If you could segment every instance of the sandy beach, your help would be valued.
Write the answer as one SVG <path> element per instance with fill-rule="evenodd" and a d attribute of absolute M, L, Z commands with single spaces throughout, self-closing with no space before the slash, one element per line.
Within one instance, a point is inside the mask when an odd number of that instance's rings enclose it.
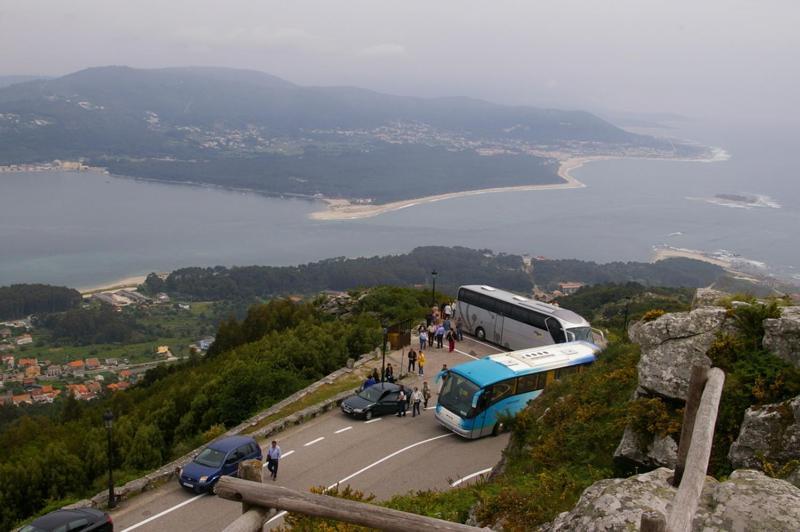
<path fill-rule="evenodd" d="M 144 274 L 139 276 L 133 276 L 121 279 L 110 283 L 106 283 L 99 285 L 78 288 L 82 295 L 88 295 L 93 293 L 111 291 L 134 288 L 145 281 L 146 277 Z"/>
<path fill-rule="evenodd" d="M 436 202 L 456 198 L 502 192 L 568 189 L 585 187 L 585 185 L 571 175 L 570 172 L 593 160 L 605 159 L 607 157 L 582 157 L 565 159 L 560 162 L 558 174 L 565 182 L 560 183 L 479 189 L 448 193 L 398 201 L 379 205 L 365 205 L 353 204 L 347 199 L 325 199 L 327 210 L 314 212 L 309 215 L 312 220 L 343 220 L 368 218 L 417 205 Z"/>

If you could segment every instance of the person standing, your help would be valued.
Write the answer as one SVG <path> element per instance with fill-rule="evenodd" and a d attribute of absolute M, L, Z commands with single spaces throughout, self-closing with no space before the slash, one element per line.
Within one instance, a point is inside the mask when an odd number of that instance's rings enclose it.
<path fill-rule="evenodd" d="M 271 475 L 271 479 L 275 482 L 277 475 L 279 462 L 281 458 L 281 448 L 277 444 L 276 440 L 273 440 L 267 452 L 267 468 Z"/>
<path fill-rule="evenodd" d="M 392 366 L 391 363 L 387 364 L 387 365 L 385 369 L 384 378 L 385 381 L 390 383 L 394 383 L 395 380 L 394 375 L 394 371 Z"/>
<path fill-rule="evenodd" d="M 413 349 L 411 349 L 408 354 L 408 370 L 406 370 L 410 373 L 414 372 L 416 370 L 417 354 Z"/>
<path fill-rule="evenodd" d="M 405 390 L 404 386 L 401 383 L 398 395 L 398 405 L 397 417 L 406 416 L 407 403 L 408 399 Z"/>
<path fill-rule="evenodd" d="M 376 383 L 373 376 L 369 374 L 369 376 L 363 385 L 363 389 L 365 390 Z"/>
<path fill-rule="evenodd" d="M 426 408 L 427 409 L 429 401 L 431 397 L 432 393 L 427 381 L 424 381 L 422 391 L 423 400 L 424 408 Z"/>
<path fill-rule="evenodd" d="M 453 352 L 455 347 L 455 334 L 453 330 L 451 330 L 447 332 L 447 338 L 448 342 L 449 352 Z"/>
<path fill-rule="evenodd" d="M 452 307 L 448 302 L 444 307 L 444 315 L 446 319 L 449 319 L 452 314 Z"/>
<path fill-rule="evenodd" d="M 419 368 L 419 372 L 417 373 L 421 376 L 424 375 L 425 356 L 423 351 L 420 351 L 417 356 L 417 363 Z"/>
<path fill-rule="evenodd" d="M 443 326 L 444 325 L 439 325 L 439 326 L 436 331 L 436 336 L 437 348 L 439 349 L 443 348 L 443 339 L 445 334 L 445 330 Z"/>
<path fill-rule="evenodd" d="M 412 418 L 417 415 L 421 414 L 420 407 L 423 398 L 422 394 L 416 386 L 412 395 Z"/>
<path fill-rule="evenodd" d="M 456 318 L 456 337 L 458 341 L 463 341 L 463 322 L 460 316 Z"/>
<path fill-rule="evenodd" d="M 427 329 L 421 327 L 420 329 L 419 336 L 419 346 L 420 350 L 422 350 L 426 348 L 426 346 L 428 339 Z"/>

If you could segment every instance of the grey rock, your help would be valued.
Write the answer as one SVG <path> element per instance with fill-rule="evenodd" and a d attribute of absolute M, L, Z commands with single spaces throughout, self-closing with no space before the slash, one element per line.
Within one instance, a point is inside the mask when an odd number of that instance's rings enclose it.
<path fill-rule="evenodd" d="M 749 470 L 738 470 L 731 474 L 729 480 L 721 483 L 708 476 L 691 529 L 704 532 L 721 531 L 748 531 L 752 530 L 787 531 L 800 530 L 800 490 L 786 481 L 770 478 L 760 472 Z M 655 511 L 667 516 L 677 491 L 668 481 L 674 472 L 663 467 L 651 472 L 622 479 L 608 479 L 597 482 L 585 490 L 576 506 L 571 511 L 560 514 L 555 520 L 540 527 L 539 531 L 619 531 L 638 530 L 643 511 Z"/>
<path fill-rule="evenodd" d="M 781 317 L 776 319 L 768 319 L 764 321 L 765 334 L 763 340 L 764 347 L 786 361 L 796 366 L 800 367 L 800 306 L 793 306 L 791 307 L 783 307 Z"/>
<path fill-rule="evenodd" d="M 88 499 L 83 499 L 76 502 L 65 506 L 61 509 L 71 509 L 92 508 L 92 501 Z"/>
<path fill-rule="evenodd" d="M 625 459 L 645 467 L 667 467 L 674 468 L 677 462 L 677 444 L 671 436 L 657 436 L 653 438 L 647 435 L 639 435 L 632 427 L 628 426 L 625 430 L 621 441 L 614 453 L 615 459 Z"/>
<path fill-rule="evenodd" d="M 691 306 L 692 309 L 710 306 L 718 306 L 720 299 L 721 299 L 729 295 L 728 293 L 711 288 L 700 288 L 696 290 Z"/>
<path fill-rule="evenodd" d="M 730 332 L 732 328 L 726 309 L 719 307 L 703 307 L 687 312 L 666 314 L 650 322 L 637 322 L 629 328 L 629 338 L 641 345 L 642 353 L 638 368 L 638 377 L 639 387 L 647 393 L 682 400 L 686 399 L 691 370 L 694 365 L 711 366 L 711 362 L 706 353 L 715 340 L 719 332 Z"/>
<path fill-rule="evenodd" d="M 795 486 L 800 488 L 800 466 L 796 467 L 785 479 L 788 483 L 789 482 Z"/>
<path fill-rule="evenodd" d="M 763 459 L 775 465 L 781 466 L 791 461 L 800 459 L 800 395 L 789 401 L 762 406 L 747 408 L 738 437 L 730 448 L 728 456 L 734 467 L 761 468 Z"/>

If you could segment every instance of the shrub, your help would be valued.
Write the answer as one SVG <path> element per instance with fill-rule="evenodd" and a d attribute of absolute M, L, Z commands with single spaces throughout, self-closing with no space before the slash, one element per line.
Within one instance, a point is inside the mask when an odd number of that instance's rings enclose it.
<path fill-rule="evenodd" d="M 653 321 L 657 319 L 666 314 L 666 311 L 662 309 L 654 309 L 646 312 L 642 317 L 642 321 L 647 322 Z"/>

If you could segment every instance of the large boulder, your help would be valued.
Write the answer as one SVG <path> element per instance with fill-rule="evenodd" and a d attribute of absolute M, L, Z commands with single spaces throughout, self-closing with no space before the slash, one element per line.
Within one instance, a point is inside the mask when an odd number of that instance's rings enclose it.
<path fill-rule="evenodd" d="M 800 530 L 800 490 L 786 481 L 770 478 L 760 472 L 748 470 L 739 470 L 732 473 L 728 481 L 720 483 L 711 477 L 707 477 L 692 527 L 696 531 L 710 532 L 714 531 L 783 530 Z M 584 491 L 579 501 L 571 511 L 560 514 L 555 520 L 540 527 L 540 531 L 617 531 L 638 530 L 643 511 L 657 511 L 667 516 L 677 490 L 668 483 L 674 472 L 664 467 L 651 472 L 622 479 L 608 479 L 597 482 Z"/>
<path fill-rule="evenodd" d="M 629 334 L 631 340 L 641 345 L 642 354 L 638 366 L 638 378 L 640 393 L 656 395 L 674 399 L 685 400 L 687 395 L 691 370 L 694 365 L 711 366 L 711 360 L 705 355 L 720 332 L 728 332 L 733 329 L 726 309 L 721 307 L 703 307 L 687 312 L 666 314 L 650 322 L 637 322 L 630 327 Z"/>
<path fill-rule="evenodd" d="M 747 408 L 738 438 L 730 448 L 728 456 L 734 467 L 762 468 L 762 460 L 781 466 L 792 460 L 800 460 L 800 395 L 789 401 L 762 406 Z"/>
<path fill-rule="evenodd" d="M 624 432 L 623 437 L 614 454 L 614 458 L 620 460 L 626 460 L 638 465 L 648 468 L 663 467 L 675 468 L 677 461 L 677 444 L 670 435 L 650 437 L 638 433 L 629 425 Z"/>
<path fill-rule="evenodd" d="M 729 294 L 725 292 L 711 288 L 700 288 L 696 290 L 691 306 L 692 309 L 710 306 L 715 306 L 719 305 L 719 301 L 725 297 L 727 297 Z"/>
<path fill-rule="evenodd" d="M 763 322 L 765 333 L 763 340 L 764 347 L 788 362 L 800 367 L 800 306 L 782 307 L 781 317 L 776 319 L 768 319 Z"/>

